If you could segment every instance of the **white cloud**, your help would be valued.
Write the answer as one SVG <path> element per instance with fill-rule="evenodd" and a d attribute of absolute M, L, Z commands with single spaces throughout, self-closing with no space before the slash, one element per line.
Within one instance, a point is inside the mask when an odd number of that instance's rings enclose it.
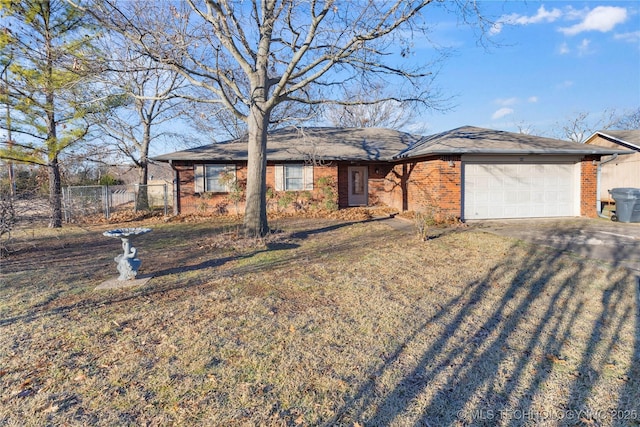
<path fill-rule="evenodd" d="M 560 46 L 558 50 L 559 54 L 564 55 L 570 53 L 570 50 L 567 43 L 565 42 L 563 42 Z"/>
<path fill-rule="evenodd" d="M 574 82 L 570 80 L 566 80 L 556 85 L 556 88 L 561 89 L 566 89 L 572 87 L 574 84 Z"/>
<path fill-rule="evenodd" d="M 634 32 L 620 33 L 614 35 L 614 39 L 632 43 L 636 43 L 640 42 L 640 31 L 636 31 Z"/>
<path fill-rule="evenodd" d="M 503 106 L 507 106 L 516 104 L 518 102 L 518 98 L 514 97 L 510 98 L 499 98 L 494 101 L 497 104 Z"/>
<path fill-rule="evenodd" d="M 583 19 L 589 14 L 590 10 L 588 7 L 586 7 L 582 9 L 575 9 L 571 6 L 569 6 L 565 8 L 565 13 L 564 18 L 567 20 L 581 20 Z"/>
<path fill-rule="evenodd" d="M 590 45 L 591 41 L 587 39 L 583 39 L 579 46 L 578 47 L 578 51 L 580 56 L 586 55 L 592 52 L 590 48 Z"/>
<path fill-rule="evenodd" d="M 547 11 L 543 5 L 538 9 L 536 14 L 532 16 L 528 16 L 515 14 L 506 15 L 499 19 L 499 22 L 507 23 L 513 25 L 524 25 L 535 24 L 545 22 L 553 22 L 561 17 L 562 13 L 560 9 L 554 8 L 550 11 Z"/>
<path fill-rule="evenodd" d="M 493 113 L 492 118 L 494 120 L 502 118 L 506 116 L 514 113 L 514 110 L 510 108 L 501 108 L 499 109 Z"/>
<path fill-rule="evenodd" d="M 621 7 L 607 6 L 598 6 L 586 14 L 581 22 L 572 26 L 560 28 L 560 31 L 566 35 L 572 36 L 587 31 L 594 31 L 607 32 L 612 30 L 617 25 L 627 20 L 627 10 Z"/>
<path fill-rule="evenodd" d="M 537 103 L 538 101 L 538 97 L 536 96 L 531 96 L 526 100 L 530 103 Z"/>

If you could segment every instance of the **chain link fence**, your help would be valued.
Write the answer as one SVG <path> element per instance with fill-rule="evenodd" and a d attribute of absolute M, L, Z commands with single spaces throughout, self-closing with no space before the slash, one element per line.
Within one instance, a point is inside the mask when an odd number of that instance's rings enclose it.
<path fill-rule="evenodd" d="M 113 213 L 125 211 L 134 212 L 163 210 L 165 216 L 169 214 L 169 210 L 173 204 L 173 189 L 171 184 L 164 184 L 99 186 L 101 185 L 85 186 L 69 186 L 63 188 L 63 204 L 65 221 L 69 222 L 75 219 L 102 214 L 108 220 Z"/>

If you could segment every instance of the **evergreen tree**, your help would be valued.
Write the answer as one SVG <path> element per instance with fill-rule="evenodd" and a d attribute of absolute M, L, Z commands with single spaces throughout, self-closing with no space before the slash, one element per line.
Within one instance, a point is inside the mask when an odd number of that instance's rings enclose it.
<path fill-rule="evenodd" d="M 62 227 L 62 192 L 60 158 L 62 153 L 82 141 L 88 131 L 88 125 L 84 119 L 90 104 L 87 78 L 91 73 L 93 27 L 81 11 L 72 7 L 65 0 L 0 0 L 0 60 L 4 63 L 9 63 L 8 70 L 9 76 L 0 103 L 10 106 L 11 120 L 0 120 L 0 129 L 10 127 L 14 141 L 10 144 L 0 141 L 0 158 L 18 162 L 45 165 L 49 170 L 50 227 Z"/>

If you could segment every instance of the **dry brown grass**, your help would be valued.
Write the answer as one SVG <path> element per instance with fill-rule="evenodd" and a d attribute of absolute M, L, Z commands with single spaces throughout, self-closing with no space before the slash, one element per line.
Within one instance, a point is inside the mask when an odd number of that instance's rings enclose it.
<path fill-rule="evenodd" d="M 219 221 L 151 224 L 155 231 L 138 239 L 143 272 L 156 275 L 144 288 L 95 292 L 97 284 L 116 275 L 114 259 L 120 244 L 100 234 L 111 225 L 33 231 L 16 238 L 14 255 L 2 261 L 0 302 L 0 425 L 406 425 L 640 425 L 640 324 L 634 291 L 635 279 L 631 271 L 468 229 L 442 230 L 425 243 L 418 240 L 413 230 L 397 231 L 379 221 L 355 223 L 333 220 L 288 218 L 272 222 L 279 230 L 263 242 L 240 240 L 235 224 Z"/>

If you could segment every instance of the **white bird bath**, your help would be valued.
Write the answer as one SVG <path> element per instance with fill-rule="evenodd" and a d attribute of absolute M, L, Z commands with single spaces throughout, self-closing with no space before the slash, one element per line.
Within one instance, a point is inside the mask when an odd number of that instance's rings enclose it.
<path fill-rule="evenodd" d="M 141 262 L 137 257 L 137 249 L 133 245 L 133 238 L 150 232 L 153 230 L 149 228 L 122 228 L 118 229 L 106 231 L 102 234 L 107 237 L 120 238 L 122 242 L 122 247 L 124 252 L 113 259 L 117 264 L 117 269 L 120 274 L 117 280 L 121 281 L 132 280 L 136 278 Z"/>

